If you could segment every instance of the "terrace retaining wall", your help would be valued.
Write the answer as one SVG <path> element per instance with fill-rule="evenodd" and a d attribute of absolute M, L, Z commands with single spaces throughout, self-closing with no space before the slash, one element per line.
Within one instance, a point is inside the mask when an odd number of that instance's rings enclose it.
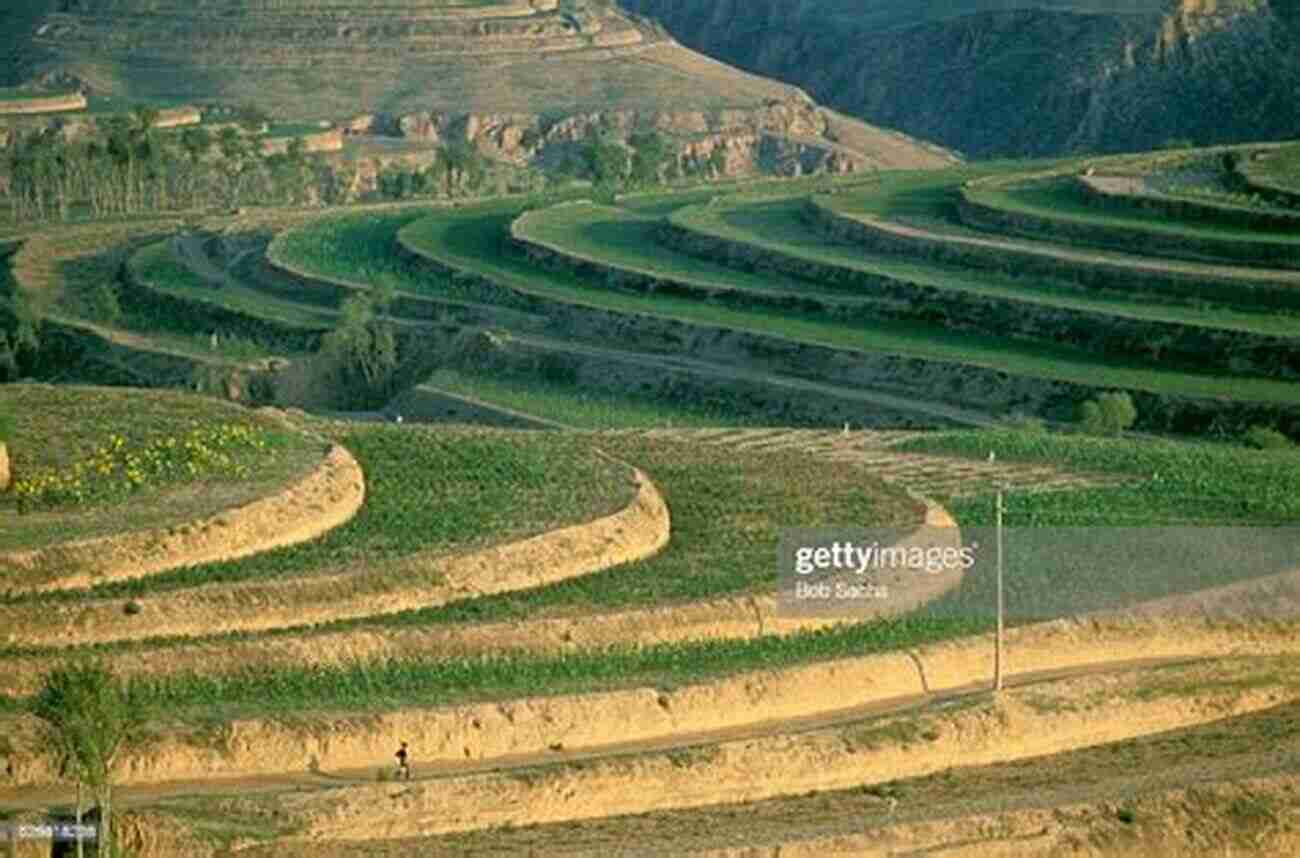
<path fill-rule="evenodd" d="M 52 545 L 38 549 L 0 554 L 0 565 L 7 590 L 14 593 L 83 588 L 109 582 L 145 577 L 183 566 L 230 560 L 313 539 L 351 519 L 360 507 L 366 494 L 362 469 L 347 450 L 334 445 L 310 473 L 277 493 L 204 518 L 170 527 Z"/>
<path fill-rule="evenodd" d="M 160 315 L 170 318 L 172 325 L 179 321 L 192 333 L 201 334 L 216 330 L 225 336 L 236 336 L 284 349 L 299 352 L 315 352 L 328 328 L 306 326 L 263 316 L 224 306 L 214 301 L 207 301 L 198 296 L 182 296 L 154 286 L 136 272 L 128 258 L 119 269 L 119 278 L 125 287 L 120 294 L 123 308 L 144 316 Z M 221 288 L 212 286 L 215 295 Z"/>

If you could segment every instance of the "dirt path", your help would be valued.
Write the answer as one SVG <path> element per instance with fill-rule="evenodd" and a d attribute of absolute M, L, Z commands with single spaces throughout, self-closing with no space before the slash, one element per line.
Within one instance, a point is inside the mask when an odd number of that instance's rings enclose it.
<path fill-rule="evenodd" d="M 416 757 L 414 782 L 431 782 L 470 775 L 520 772 L 554 764 L 613 759 L 655 752 L 694 749 L 726 742 L 800 734 L 854 723 L 880 716 L 918 712 L 988 695 L 989 682 L 972 682 L 937 693 L 900 696 L 852 707 L 735 728 L 678 734 L 656 740 L 610 744 L 574 749 L 561 748 L 543 753 L 516 754 L 459 763 L 421 763 Z M 144 806 L 163 799 L 192 796 L 237 795 L 296 792 L 350 785 L 374 785 L 377 770 L 389 768 L 387 759 L 378 759 L 375 766 L 324 771 L 289 772 L 253 777 L 233 777 L 118 787 L 114 801 L 122 808 Z M 1030 671 L 1007 676 L 1006 688 L 1022 688 L 1069 679 L 1133 672 L 1155 667 L 1198 663 L 1196 658 L 1146 658 L 1115 661 L 1061 669 Z M 0 789 L 0 811 L 11 812 L 42 809 L 71 803 L 75 795 L 70 789 Z"/>

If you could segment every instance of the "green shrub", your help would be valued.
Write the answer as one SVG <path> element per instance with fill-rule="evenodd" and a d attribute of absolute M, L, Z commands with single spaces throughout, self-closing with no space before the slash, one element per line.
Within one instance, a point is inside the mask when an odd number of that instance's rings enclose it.
<path fill-rule="evenodd" d="M 1272 427 L 1258 425 L 1250 428 L 1242 437 L 1242 441 L 1246 446 L 1262 450 L 1273 450 L 1290 448 L 1294 445 L 1288 437 Z"/>
<path fill-rule="evenodd" d="M 1128 394 L 1121 392 L 1103 393 L 1095 399 L 1085 402 L 1080 406 L 1078 422 L 1081 430 L 1087 434 L 1100 435 L 1118 435 L 1133 425 L 1137 418 L 1137 410 Z"/>

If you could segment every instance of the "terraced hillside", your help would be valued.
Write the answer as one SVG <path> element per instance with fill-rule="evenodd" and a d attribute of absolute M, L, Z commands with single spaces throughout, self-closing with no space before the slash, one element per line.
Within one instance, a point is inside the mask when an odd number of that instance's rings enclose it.
<path fill-rule="evenodd" d="M 264 425 L 350 456 L 361 472 L 365 500 L 312 541 L 125 574 L 29 575 L 0 598 L 1 819 L 44 812 L 71 799 L 24 710 L 50 668 L 86 654 L 111 664 L 150 730 L 118 763 L 119 798 L 144 837 L 173 837 L 175 854 L 487 854 L 572 845 L 594 851 L 655 831 L 648 854 L 721 854 L 738 847 L 822 854 L 832 840 L 867 855 L 882 828 L 899 848 L 1059 849 L 1083 837 L 1119 851 L 1128 838 L 1285 855 L 1291 834 L 1270 822 L 1289 807 L 1296 650 L 1294 547 L 1283 538 L 1300 515 L 1298 321 L 1287 207 L 1234 198 L 1233 175 L 1267 147 L 803 179 L 585 199 L 535 196 L 438 206 L 429 203 L 78 224 L 19 239 L 5 269 L 6 327 L 40 321 L 17 357 L 36 376 L 210 388 L 255 406 Z M 883 595 L 846 616 L 790 611 L 774 560 L 788 528 L 892 526 L 897 546 L 986 547 L 971 570 L 890 577 Z M 397 360 L 370 410 L 352 413 L 323 342 L 361 317 Z M 1067 540 L 1033 551 L 1016 542 L 1005 563 L 1008 690 L 988 696 L 997 587 L 990 550 L 998 489 L 1011 527 Z M 1070 429 L 1083 403 L 1116 390 L 1131 395 L 1140 429 L 1196 438 L 1100 437 Z M 1241 820 L 1241 828 L 1169 826 L 1194 763 L 1206 811 Z M 415 777 L 394 783 L 390 756 L 402 740 L 414 749 Z M 1087 769 L 1097 778 L 1066 790 L 1053 777 Z M 1084 810 L 1073 824 L 1042 828 L 1061 807 Z M 1263 762 L 1257 744 L 1266 733 L 1285 759 Z M 995 807 L 982 797 L 1016 783 L 1013 802 Z M 1149 781 L 1128 780 L 1115 760 L 1137 761 Z M 1116 247 L 1116 230 L 1143 239 Z"/>
<path fill-rule="evenodd" d="M 1149 521 L 1273 521 L 1295 516 L 1295 492 L 1261 490 L 1296 479 L 1294 456 L 1170 442 L 1086 441 L 1019 433 L 852 433 L 746 429 L 574 434 L 363 425 L 276 416 L 343 445 L 365 471 L 366 501 L 353 518 L 314 542 L 230 562 L 162 571 L 146 579 L 10 597 L 0 607 L 12 636 L 4 651 L 7 784 L 0 784 L 0 811 L 8 815 L 54 805 L 67 797 L 19 707 L 48 667 L 91 649 L 127 679 L 131 704 L 149 720 L 149 741 L 130 748 L 117 767 L 118 800 L 147 839 L 198 855 L 262 849 L 290 855 L 352 850 L 454 850 L 478 837 L 513 838 L 501 824 L 566 823 L 565 843 L 587 839 L 583 819 L 626 838 L 639 823 L 619 813 L 730 814 L 729 803 L 763 800 L 774 814 L 812 789 L 839 808 L 854 784 L 868 810 L 914 799 L 938 764 L 1013 762 L 1028 753 L 1088 752 L 1099 739 L 1134 743 L 1155 767 L 1172 758 L 1160 730 L 1196 731 L 1209 712 L 1239 714 L 1242 740 L 1286 715 L 1273 707 L 1296 698 L 1291 634 L 1276 624 L 1255 630 L 1247 647 L 1233 630 L 1195 619 L 1026 626 L 1010 638 L 1016 666 L 1007 695 L 992 702 L 981 691 L 988 666 L 986 601 L 992 581 L 983 576 L 902 578 L 877 619 L 791 618 L 774 608 L 771 554 L 780 528 L 834 522 L 898 525 L 927 545 L 961 539 L 945 514 L 917 503 L 903 488 L 943 494 L 975 525 L 994 485 L 1017 485 L 1012 514 L 1061 524 L 1085 506 L 1110 523 L 1146 508 Z M 1119 569 L 1082 591 L 1050 577 L 1012 595 L 1070 614 L 1128 591 Z M 665 855 L 720 847 L 740 833 L 725 823 L 707 835 L 692 826 L 661 843 Z M 1203 773 L 1227 779 L 1246 751 L 1207 740 Z M 385 761 L 398 741 L 411 742 L 418 763 L 412 782 L 389 783 Z M 1141 599 L 1202 588 L 1207 582 L 1161 572 L 1146 579 Z M 1222 480 L 1222 495 L 1209 505 L 1187 505 L 1197 478 Z M 761 837 L 793 843 L 826 832 L 811 820 Z M 1145 660 L 1115 662 L 1115 651 L 1135 645 Z M 998 463 L 961 459 L 991 444 Z M 944 835 L 913 833 L 918 844 L 938 844 Z M 1244 514 L 1238 504 L 1247 495 L 1263 501 Z M 1239 568 L 1213 582 L 1230 586 Z"/>
<path fill-rule="evenodd" d="M 150 0 L 63 4 L 40 0 L 25 0 L 8 13 L 6 40 L 15 44 L 0 69 L 0 78 L 73 86 L 92 95 L 92 108 L 201 103 L 225 110 L 254 108 L 282 123 L 333 121 L 350 134 L 405 138 L 417 151 L 448 142 L 473 144 L 484 156 L 517 164 L 541 161 L 549 168 L 563 162 L 573 144 L 601 136 L 664 133 L 721 172 L 849 171 L 871 165 L 938 164 L 952 160 L 944 151 L 822 110 L 798 89 L 739 71 L 684 48 L 649 23 L 631 18 L 604 0 L 488 0 L 472 3 L 407 0 L 375 6 L 309 0 L 158 5 Z M 388 158 L 414 153 L 347 145 L 344 151 Z"/>

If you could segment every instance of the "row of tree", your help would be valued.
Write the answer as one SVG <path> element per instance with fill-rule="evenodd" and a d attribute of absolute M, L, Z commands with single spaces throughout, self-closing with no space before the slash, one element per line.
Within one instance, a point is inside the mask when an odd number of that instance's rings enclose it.
<path fill-rule="evenodd" d="M 251 121 L 232 122 L 213 130 L 201 125 L 178 130 L 156 129 L 157 111 L 140 109 L 127 116 L 107 117 L 72 140 L 54 128 L 14 140 L 0 162 L 0 189 L 18 221 L 66 220 L 74 216 L 106 217 L 161 211 L 252 205 L 336 204 L 351 201 L 361 195 L 357 165 L 345 159 L 328 159 L 307 154 L 301 137 L 292 139 L 283 152 L 267 153 Z M 560 178 L 589 178 L 601 186 L 620 188 L 648 187 L 690 175 L 719 174 L 724 166 L 721 149 L 711 159 L 683 161 L 674 142 L 657 132 L 634 134 L 626 141 L 604 135 L 573 146 L 555 169 Z M 491 163 L 469 142 L 452 142 L 437 148 L 432 163 L 421 167 L 393 165 L 375 171 L 374 191 L 383 199 L 401 199 L 480 192 L 492 172 Z"/>
<path fill-rule="evenodd" d="M 21 220 L 67 219 L 75 212 L 97 217 L 135 214 L 152 211 L 215 206 L 238 206 L 243 203 L 294 204 L 306 202 L 317 193 L 311 189 L 330 186 L 329 173 L 321 161 L 306 157 L 301 139 L 291 140 L 286 153 L 264 154 L 261 140 L 235 124 L 223 126 L 214 132 L 200 125 L 177 131 L 154 128 L 157 112 L 141 109 L 128 116 L 109 117 L 73 140 L 54 128 L 21 137 L 10 146 L 4 165 L 3 187 L 15 217 Z"/>
<path fill-rule="evenodd" d="M 262 138 L 236 123 L 213 130 L 199 125 L 180 130 L 155 129 L 156 111 L 138 110 L 128 116 L 110 117 L 71 141 L 54 129 L 21 137 L 12 144 L 0 163 L 0 189 L 18 221 L 66 220 L 74 216 L 106 217 L 170 210 L 257 205 L 335 204 L 352 201 L 363 193 L 357 179 L 360 166 L 346 159 L 330 159 L 306 153 L 302 138 L 292 138 L 283 152 L 265 152 Z M 452 143 L 437 148 L 433 163 L 420 169 L 376 168 L 379 195 L 388 198 L 447 195 L 482 188 L 490 164 L 470 143 Z"/>

